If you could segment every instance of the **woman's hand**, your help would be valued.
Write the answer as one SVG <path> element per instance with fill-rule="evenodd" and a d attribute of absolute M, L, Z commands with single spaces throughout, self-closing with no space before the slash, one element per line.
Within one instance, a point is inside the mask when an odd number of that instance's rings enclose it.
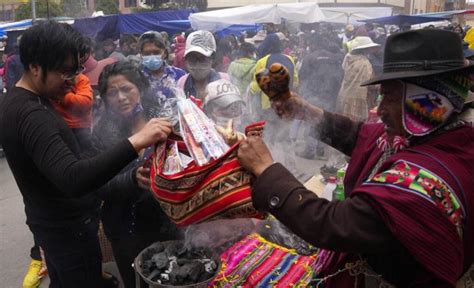
<path fill-rule="evenodd" d="M 239 162 L 244 168 L 258 177 L 260 175 L 270 166 L 273 164 L 273 159 L 271 154 L 268 148 L 261 137 L 257 136 L 251 136 L 246 139 L 242 141 L 239 147 L 238 154 L 238 158 Z"/>
<path fill-rule="evenodd" d="M 137 152 L 156 143 L 166 141 L 168 137 L 172 130 L 172 124 L 168 120 L 161 118 L 153 118 L 138 132 L 130 137 L 128 139 Z"/>
<path fill-rule="evenodd" d="M 149 176 L 150 174 L 150 168 L 140 167 L 136 170 L 135 177 L 136 175 L 136 181 L 139 187 L 146 190 L 150 190 L 151 185 L 151 181 Z"/>

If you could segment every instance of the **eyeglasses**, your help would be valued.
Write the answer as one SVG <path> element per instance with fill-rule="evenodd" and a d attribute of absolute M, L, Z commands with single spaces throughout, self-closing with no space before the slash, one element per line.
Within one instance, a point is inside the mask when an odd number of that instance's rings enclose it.
<path fill-rule="evenodd" d="M 78 70 L 75 71 L 61 72 L 61 79 L 65 81 L 73 80 L 77 76 L 85 71 L 85 67 L 81 66 Z"/>

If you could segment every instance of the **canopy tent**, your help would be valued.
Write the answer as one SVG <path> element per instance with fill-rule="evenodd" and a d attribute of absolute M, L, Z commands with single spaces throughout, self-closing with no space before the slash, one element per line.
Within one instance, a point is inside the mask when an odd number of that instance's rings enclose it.
<path fill-rule="evenodd" d="M 397 15 L 393 16 L 377 18 L 362 20 L 360 20 L 360 22 L 371 23 L 375 23 L 385 25 L 396 25 L 401 26 L 405 24 L 413 25 L 422 23 L 440 21 L 444 21 L 448 19 L 449 18 L 443 17 L 431 17 L 425 16 L 405 15 Z"/>
<path fill-rule="evenodd" d="M 195 13 L 189 16 L 192 28 L 201 30 L 216 31 L 224 29 L 232 25 L 252 25 L 258 23 L 271 23 L 280 24 L 283 18 L 290 22 L 312 23 L 324 21 L 325 17 L 319 6 L 315 3 L 285 3 L 283 4 L 265 4 L 251 5 L 240 7 L 197 13 Z"/>
<path fill-rule="evenodd" d="M 474 10 L 470 9 L 466 10 L 459 10 L 447 11 L 431 13 L 416 14 L 415 16 L 420 16 L 439 17 L 444 17 L 442 18 L 451 17 L 457 15 L 474 14 Z"/>
<path fill-rule="evenodd" d="M 183 10 L 172 10 L 153 12 L 129 14 L 104 16 L 89 18 L 76 19 L 73 26 L 76 29 L 83 34 L 100 41 L 109 38 L 116 39 L 120 37 L 120 34 L 127 33 L 141 33 L 152 30 L 157 31 L 165 31 L 170 34 L 181 32 L 187 29 L 182 29 L 183 24 L 178 22 L 170 22 L 168 21 L 187 20 L 190 14 L 198 11 L 194 9 L 185 9 Z"/>
<path fill-rule="evenodd" d="M 32 20 L 22 20 L 22 21 L 6 23 L 0 24 L 0 38 L 7 36 L 7 31 L 11 29 L 16 29 L 21 28 L 28 27 L 32 25 Z"/>
<path fill-rule="evenodd" d="M 393 12 L 393 7 L 321 7 L 326 19 L 325 21 L 334 23 L 351 24 L 357 24 L 357 21 L 375 18 L 391 16 Z"/>

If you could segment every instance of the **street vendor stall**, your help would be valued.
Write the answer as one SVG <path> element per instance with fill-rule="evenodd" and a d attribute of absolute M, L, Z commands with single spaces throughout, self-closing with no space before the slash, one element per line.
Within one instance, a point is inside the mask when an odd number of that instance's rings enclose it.
<path fill-rule="evenodd" d="M 393 16 L 384 17 L 361 20 L 359 22 L 371 23 L 375 23 L 385 25 L 397 25 L 397 26 L 418 24 L 430 22 L 443 21 L 450 19 L 446 17 L 435 17 L 416 15 L 397 15 Z"/>
<path fill-rule="evenodd" d="M 207 12 L 195 13 L 189 16 L 190 21 L 193 28 L 199 30 L 207 30 L 212 32 L 223 29 L 235 24 L 273 23 L 280 24 L 284 18 L 287 22 L 310 23 L 320 22 L 325 20 L 325 15 L 316 3 L 287 3 L 283 4 L 268 4 L 252 5 L 234 8 L 211 11 Z"/>

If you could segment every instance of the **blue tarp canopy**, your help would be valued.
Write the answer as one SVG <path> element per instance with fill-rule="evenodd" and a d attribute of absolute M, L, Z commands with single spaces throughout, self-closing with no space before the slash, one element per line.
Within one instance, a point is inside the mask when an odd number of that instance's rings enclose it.
<path fill-rule="evenodd" d="M 23 20 L 21 21 L 8 23 L 0 24 L 0 38 L 2 38 L 6 36 L 7 34 L 7 30 L 10 29 L 16 29 L 26 27 L 28 27 L 32 25 L 32 20 Z"/>
<path fill-rule="evenodd" d="M 152 30 L 155 31 L 165 31 L 171 35 L 186 30 L 181 28 L 184 25 L 177 23 L 167 23 L 167 21 L 180 20 L 187 20 L 191 13 L 197 12 L 197 9 L 184 9 L 182 10 L 172 10 L 152 12 L 118 15 L 103 16 L 91 18 L 76 19 L 73 25 L 78 31 L 87 36 L 96 39 L 100 41 L 109 38 L 116 39 L 120 37 L 120 34 L 129 33 L 141 33 Z"/>
<path fill-rule="evenodd" d="M 405 24 L 411 25 L 424 23 L 431 22 L 448 20 L 450 18 L 444 17 L 435 17 L 423 16 L 415 15 L 417 16 L 409 15 L 397 15 L 393 16 L 384 17 L 361 20 L 359 22 L 371 23 L 375 23 L 385 25 L 396 25 L 401 26 Z"/>
<path fill-rule="evenodd" d="M 258 32 L 258 31 L 263 29 L 263 25 L 261 24 L 256 24 L 252 25 L 232 25 L 222 30 L 216 31 L 216 34 L 221 38 L 232 34 L 238 36 L 239 36 L 241 32 L 248 31 Z"/>

